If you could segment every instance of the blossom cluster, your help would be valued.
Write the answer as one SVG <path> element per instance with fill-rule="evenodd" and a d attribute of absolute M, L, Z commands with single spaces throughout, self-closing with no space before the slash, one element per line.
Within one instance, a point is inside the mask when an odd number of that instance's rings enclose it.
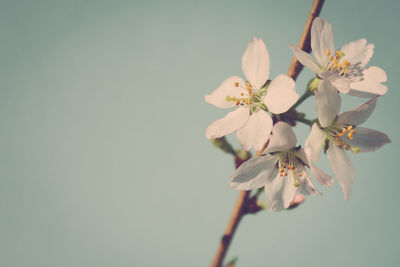
<path fill-rule="evenodd" d="M 230 187 L 237 190 L 250 190 L 264 187 L 268 206 L 271 210 L 276 211 L 288 208 L 295 198 L 296 194 L 316 195 L 321 194 L 314 185 L 310 173 L 322 186 L 332 186 L 333 178 L 317 166 L 322 150 L 326 155 L 331 167 L 343 191 L 345 200 L 349 198 L 355 175 L 353 166 L 347 154 L 349 152 L 357 153 L 374 151 L 391 141 L 387 135 L 381 132 L 359 126 L 367 120 L 374 110 L 379 96 L 386 93 L 387 87 L 382 83 L 386 81 L 386 72 L 377 66 L 366 67 L 373 54 L 374 46 L 363 39 L 351 42 L 335 51 L 332 26 L 324 19 L 315 17 L 311 30 L 311 45 L 313 56 L 292 45 L 290 47 L 298 61 L 316 74 L 310 82 L 304 98 L 298 96 L 294 80 L 289 76 L 281 74 L 270 81 L 270 71 L 269 54 L 264 41 L 255 37 L 250 41 L 242 57 L 242 68 L 245 79 L 235 76 L 228 78 L 211 94 L 205 96 L 205 101 L 220 108 L 234 108 L 225 117 L 214 122 L 206 129 L 206 138 L 219 138 L 234 132 L 244 149 L 248 151 L 254 148 L 261 156 L 250 159 L 241 165 L 231 177 Z M 302 121 L 295 109 L 307 96 L 314 96 L 318 118 L 310 122 L 311 130 L 304 146 L 298 145 L 296 135 L 292 129 L 293 121 Z M 340 113 L 342 95 L 347 95 L 365 98 L 366 102 L 351 110 Z M 293 112 L 291 119 L 286 115 Z"/>

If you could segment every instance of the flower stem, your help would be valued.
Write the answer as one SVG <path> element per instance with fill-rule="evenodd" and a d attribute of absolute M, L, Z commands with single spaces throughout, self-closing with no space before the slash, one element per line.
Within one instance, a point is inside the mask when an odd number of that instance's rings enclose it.
<path fill-rule="evenodd" d="M 294 120 L 305 124 L 311 127 L 313 125 L 314 121 L 315 120 L 309 120 L 305 118 L 297 117 L 299 118 L 297 118 Z"/>
<path fill-rule="evenodd" d="M 303 94 L 297 101 L 287 112 L 293 111 L 294 110 L 309 97 L 313 95 L 313 94 L 309 89 L 308 87 Z"/>

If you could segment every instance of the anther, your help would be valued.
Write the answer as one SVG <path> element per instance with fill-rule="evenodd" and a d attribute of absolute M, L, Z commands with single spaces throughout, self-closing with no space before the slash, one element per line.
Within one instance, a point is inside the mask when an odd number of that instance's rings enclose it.
<path fill-rule="evenodd" d="M 344 68 L 346 68 L 350 66 L 351 64 L 349 61 L 345 60 L 344 59 L 342 63 Z"/>
<path fill-rule="evenodd" d="M 326 51 L 326 56 L 329 56 L 330 54 L 330 50 L 328 48 Z"/>
<path fill-rule="evenodd" d="M 237 82 L 235 82 L 234 85 L 235 87 L 239 87 L 239 83 Z"/>

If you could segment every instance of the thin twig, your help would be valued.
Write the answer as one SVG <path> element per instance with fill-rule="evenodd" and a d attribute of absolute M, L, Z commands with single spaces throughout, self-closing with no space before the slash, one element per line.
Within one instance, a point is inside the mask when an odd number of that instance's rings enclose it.
<path fill-rule="evenodd" d="M 239 195 L 236 203 L 230 220 L 223 236 L 220 242 L 217 253 L 212 263 L 211 267 L 222 267 L 223 262 L 238 225 L 242 218 L 246 213 L 246 204 L 249 198 L 250 191 L 241 191 Z M 314 0 L 304 29 L 298 47 L 307 52 L 311 52 L 311 28 L 312 22 L 315 17 L 319 16 L 324 0 Z M 288 75 L 289 76 L 296 80 L 297 77 L 302 70 L 303 66 L 299 63 L 295 57 L 294 57 L 289 68 Z M 260 156 L 263 150 L 258 151 L 257 156 Z"/>
<path fill-rule="evenodd" d="M 301 37 L 298 46 L 299 48 L 308 53 L 311 52 L 311 29 L 312 23 L 315 17 L 319 16 L 321 10 L 324 3 L 324 0 L 314 0 L 312 7 L 305 26 Z M 288 71 L 288 76 L 292 77 L 295 80 L 303 68 L 303 65 L 297 60 L 295 56 L 294 56 L 291 62 L 291 64 Z"/>

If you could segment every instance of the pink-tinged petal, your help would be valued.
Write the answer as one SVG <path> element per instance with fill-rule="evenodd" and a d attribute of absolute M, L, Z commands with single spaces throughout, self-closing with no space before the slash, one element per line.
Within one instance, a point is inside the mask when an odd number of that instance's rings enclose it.
<path fill-rule="evenodd" d="M 278 171 L 276 164 L 279 158 L 275 156 L 263 156 L 250 159 L 241 165 L 235 172 L 232 176 L 232 181 L 228 184 L 232 189 L 239 190 L 246 190 L 257 189 L 262 187 L 271 181 L 277 175 Z"/>
<path fill-rule="evenodd" d="M 308 157 L 312 163 L 314 163 L 318 162 L 324 141 L 326 137 L 326 133 L 322 130 L 319 127 L 317 123 L 313 123 L 311 131 L 305 143 L 305 151 Z"/>
<path fill-rule="evenodd" d="M 319 168 L 314 164 L 311 164 L 310 169 L 313 176 L 321 185 L 329 187 L 333 185 L 333 178 L 329 175 L 327 174 Z"/>
<path fill-rule="evenodd" d="M 253 145 L 255 150 L 261 150 L 268 139 L 270 135 L 273 126 L 273 122 L 270 116 L 264 110 L 259 110 L 252 114 L 244 126 L 237 131 L 237 137 L 240 142 L 245 150 L 249 151 Z"/>
<path fill-rule="evenodd" d="M 355 125 L 359 125 L 365 122 L 370 116 L 374 110 L 375 109 L 378 97 L 375 97 L 358 106 L 350 111 L 345 112 L 338 116 L 337 123 L 338 124 Z"/>
<path fill-rule="evenodd" d="M 384 145 L 391 142 L 389 138 L 386 134 L 379 131 L 374 130 L 366 128 L 359 127 L 355 127 L 356 132 L 353 136 L 353 140 L 350 140 L 346 139 L 347 143 L 352 146 L 360 149 L 360 152 L 369 152 L 374 151 L 378 149 Z"/>
<path fill-rule="evenodd" d="M 318 17 L 314 19 L 311 29 L 311 44 L 312 50 L 317 60 L 325 67 L 328 63 L 328 57 L 326 54 L 327 49 L 332 53 L 334 53 L 334 45 L 333 30 L 331 25 L 324 19 Z"/>
<path fill-rule="evenodd" d="M 296 92 L 295 83 L 292 78 L 286 75 L 279 75 L 272 81 L 267 90 L 267 93 L 264 99 L 264 102 L 268 109 L 270 111 L 275 114 L 280 114 L 285 112 L 298 100 L 299 96 Z"/>
<path fill-rule="evenodd" d="M 343 191 L 345 200 L 348 200 L 351 193 L 352 186 L 355 177 L 354 172 L 354 168 L 350 160 L 345 151 L 334 144 L 330 143 L 329 147 L 327 151 L 327 156 L 331 167 L 336 176 Z"/>
<path fill-rule="evenodd" d="M 288 208 L 288 209 L 292 209 L 296 208 L 300 205 L 305 202 L 306 199 L 304 195 L 300 194 L 296 194 L 293 200 Z"/>
<path fill-rule="evenodd" d="M 293 200 L 297 190 L 297 187 L 294 186 L 294 180 L 291 172 L 289 172 L 287 176 L 280 177 L 278 174 L 273 180 L 273 181 L 265 185 L 265 189 L 267 204 L 270 208 L 271 211 L 279 211 L 288 208 Z"/>
<path fill-rule="evenodd" d="M 206 138 L 216 138 L 224 136 L 231 133 L 240 128 L 246 123 L 249 118 L 250 114 L 249 108 L 245 107 L 240 107 L 235 110 L 230 112 L 223 118 L 214 122 L 207 128 L 206 133 Z"/>
<path fill-rule="evenodd" d="M 264 152 L 265 153 L 269 153 L 281 151 L 286 151 L 296 146 L 297 142 L 297 139 L 295 134 L 291 127 L 287 124 L 283 122 L 279 122 L 274 125 L 274 126 L 272 130 L 272 133 L 270 137 L 269 143 L 267 147 Z"/>
<path fill-rule="evenodd" d="M 350 85 L 352 91 L 358 91 L 358 96 L 356 92 L 349 93 L 356 96 L 365 97 L 369 97 L 372 95 L 382 95 L 387 92 L 388 88 L 384 85 L 382 83 L 387 81 L 387 77 L 385 71 L 380 68 L 375 66 L 370 67 L 363 70 L 363 80 L 356 82 L 352 82 Z"/>
<path fill-rule="evenodd" d="M 345 45 L 340 49 L 344 54 L 342 60 L 346 60 L 351 63 L 351 64 L 362 68 L 368 63 L 372 56 L 374 52 L 374 45 L 372 44 L 368 44 L 367 46 L 367 41 L 364 39 L 360 39 L 349 43 Z"/>
<path fill-rule="evenodd" d="M 295 56 L 299 62 L 316 73 L 320 73 L 321 69 L 321 67 L 314 59 L 311 55 L 305 52 L 297 47 L 293 45 L 288 46 L 291 48 Z"/>
<path fill-rule="evenodd" d="M 215 90 L 210 94 L 205 96 L 205 101 L 208 103 L 220 108 L 229 108 L 235 106 L 235 101 L 227 101 L 227 97 L 234 97 L 238 98 L 242 97 L 241 93 L 248 95 L 247 91 L 245 89 L 245 83 L 241 77 L 234 76 L 227 79 Z M 235 86 L 236 83 L 239 86 Z"/>
<path fill-rule="evenodd" d="M 268 51 L 263 40 L 258 38 L 254 37 L 249 43 L 242 57 L 242 69 L 247 79 L 255 89 L 260 89 L 265 83 L 268 80 L 270 71 L 270 59 Z"/>
<path fill-rule="evenodd" d="M 334 120 L 338 114 L 340 110 L 341 104 L 341 98 L 337 91 L 335 87 L 333 87 L 331 83 L 325 80 L 321 80 L 318 86 L 318 90 L 315 91 L 315 95 L 318 117 L 319 121 L 322 127 L 326 127 L 332 124 Z"/>

